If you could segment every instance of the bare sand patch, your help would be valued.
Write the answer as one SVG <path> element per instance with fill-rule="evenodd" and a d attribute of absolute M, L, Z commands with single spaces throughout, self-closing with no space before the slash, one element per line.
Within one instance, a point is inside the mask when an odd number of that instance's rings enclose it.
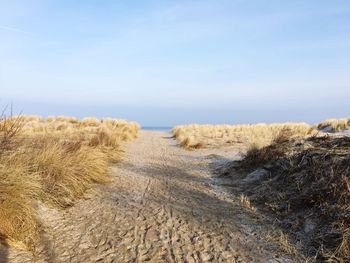
<path fill-rule="evenodd" d="M 79 200 L 76 204 L 62 212 L 44 209 L 39 211 L 44 223 L 43 236 L 46 240 L 35 257 L 26 252 L 10 249 L 7 254 L 8 262 L 82 262 L 285 262 L 296 262 L 297 258 L 276 250 L 263 240 L 263 234 L 269 227 L 252 211 L 245 208 L 238 195 L 231 195 L 221 189 L 212 176 L 211 171 L 212 162 L 236 157 L 235 152 L 219 149 L 203 149 L 196 151 L 186 151 L 178 147 L 178 143 L 168 134 L 160 132 L 146 132 L 142 131 L 139 138 L 126 146 L 124 161 L 111 169 L 112 183 L 98 187 L 98 194 L 93 194 L 87 199 Z"/>

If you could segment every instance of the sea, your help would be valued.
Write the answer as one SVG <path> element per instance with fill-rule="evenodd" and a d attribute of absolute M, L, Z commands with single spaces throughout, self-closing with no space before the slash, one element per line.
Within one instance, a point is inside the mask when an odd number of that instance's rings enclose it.
<path fill-rule="evenodd" d="M 170 132 L 172 128 L 173 127 L 167 127 L 151 126 L 146 126 L 141 128 L 143 129 L 141 130 L 154 131 L 159 131 Z"/>

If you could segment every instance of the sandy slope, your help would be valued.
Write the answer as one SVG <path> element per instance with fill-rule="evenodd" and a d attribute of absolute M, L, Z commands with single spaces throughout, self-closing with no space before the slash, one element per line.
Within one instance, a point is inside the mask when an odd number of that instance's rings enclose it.
<path fill-rule="evenodd" d="M 0 248 L 2 262 L 169 262 L 285 262 L 285 260 L 273 259 L 274 254 L 259 237 L 264 226 L 251 214 L 243 209 L 237 198 L 231 197 L 212 185 L 212 179 L 209 166 L 217 154 L 232 158 L 232 149 L 214 150 L 186 151 L 178 147 L 176 142 L 165 133 L 159 132 L 142 132 L 140 138 L 127 145 L 124 162 L 112 169 L 113 183 L 98 187 L 98 193 L 92 193 L 92 198 L 80 201 L 70 209 L 59 211 L 39 207 L 45 231 L 43 235 L 44 245 L 38 249 L 38 254 L 34 257 L 28 253 L 10 249 Z"/>

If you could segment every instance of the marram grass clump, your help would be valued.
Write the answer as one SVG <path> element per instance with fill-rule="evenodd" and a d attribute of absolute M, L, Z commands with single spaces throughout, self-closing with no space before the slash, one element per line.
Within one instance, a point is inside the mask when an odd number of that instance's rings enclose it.
<path fill-rule="evenodd" d="M 305 123 L 279 123 L 275 124 L 266 124 L 244 125 L 199 125 L 195 124 L 191 125 L 174 127 L 172 131 L 173 136 L 178 140 L 181 146 L 187 149 L 210 147 L 216 147 L 226 145 L 240 144 L 245 145 L 253 145 L 258 148 L 260 148 L 271 144 L 272 142 L 280 132 L 288 130 L 291 137 L 305 137 L 313 134 L 317 132 L 312 127 Z"/>
<path fill-rule="evenodd" d="M 322 122 L 317 125 L 317 128 L 321 130 L 325 130 L 331 132 L 339 132 L 345 130 L 350 130 L 350 117 L 346 118 L 338 119 L 328 119 Z"/>
<path fill-rule="evenodd" d="M 81 121 L 75 118 L 61 116 L 44 119 L 36 116 L 22 116 L 10 117 L 0 116 L 0 242 L 23 249 L 35 250 L 36 245 L 40 242 L 40 224 L 36 210 L 39 201 L 48 206 L 62 209 L 73 205 L 76 200 L 82 197 L 87 190 L 97 183 L 109 182 L 108 167 L 112 161 L 119 161 L 122 155 L 121 146 L 123 142 L 137 137 L 139 125 L 135 123 L 129 123 L 123 120 L 116 120 L 112 119 L 100 120 L 89 118 Z"/>

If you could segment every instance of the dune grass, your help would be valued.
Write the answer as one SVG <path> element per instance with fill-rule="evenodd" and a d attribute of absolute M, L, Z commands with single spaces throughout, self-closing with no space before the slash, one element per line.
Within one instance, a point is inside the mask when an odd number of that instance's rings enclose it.
<path fill-rule="evenodd" d="M 291 139 L 303 138 L 303 136 L 294 136 L 294 132 L 288 129 L 281 129 L 272 140 L 270 144 L 266 145 L 263 147 L 259 147 L 253 143 L 248 147 L 243 159 L 241 162 L 241 166 L 247 168 L 256 168 L 268 162 L 282 157 L 286 155 L 287 150 L 285 149 L 289 147 Z"/>
<path fill-rule="evenodd" d="M 280 124 L 266 124 L 244 125 L 196 125 L 196 124 L 185 126 L 178 126 L 172 129 L 173 136 L 179 141 L 181 146 L 188 149 L 215 146 L 230 145 L 240 143 L 247 145 L 254 145 L 258 148 L 271 144 L 280 131 L 289 131 L 289 135 L 292 137 L 303 137 L 315 133 L 315 130 L 305 123 L 282 123 Z"/>
<path fill-rule="evenodd" d="M 243 190 L 248 196 L 252 204 L 276 218 L 276 222 L 290 235 L 294 241 L 301 241 L 304 253 L 308 256 L 315 258 L 317 262 L 350 262 L 350 223 L 349 219 L 350 211 L 350 137 L 314 136 L 302 140 L 298 139 L 288 139 L 283 134 L 272 143 L 274 144 L 247 152 L 242 161 L 229 169 L 242 169 L 241 173 L 247 170 L 248 174 L 256 169 L 266 169 L 269 173 L 269 177 L 243 186 Z"/>
<path fill-rule="evenodd" d="M 327 130 L 331 132 L 337 132 L 345 130 L 350 130 L 350 117 L 346 118 L 338 119 L 328 119 L 322 122 L 317 125 L 317 128 L 321 130 Z"/>
<path fill-rule="evenodd" d="M 136 123 L 129 123 L 125 121 L 112 119 L 100 120 L 91 118 L 80 120 L 73 118 L 60 116 L 56 118 L 52 117 L 45 119 L 35 116 L 24 116 L 10 117 L 0 116 L 0 242 L 24 249 L 34 250 L 40 239 L 40 223 L 36 213 L 38 202 L 42 202 L 46 205 L 62 209 L 72 205 L 75 200 L 82 197 L 87 190 L 97 183 L 104 183 L 109 181 L 108 168 L 111 162 L 120 160 L 122 154 L 121 143 L 136 138 L 139 127 Z"/>

